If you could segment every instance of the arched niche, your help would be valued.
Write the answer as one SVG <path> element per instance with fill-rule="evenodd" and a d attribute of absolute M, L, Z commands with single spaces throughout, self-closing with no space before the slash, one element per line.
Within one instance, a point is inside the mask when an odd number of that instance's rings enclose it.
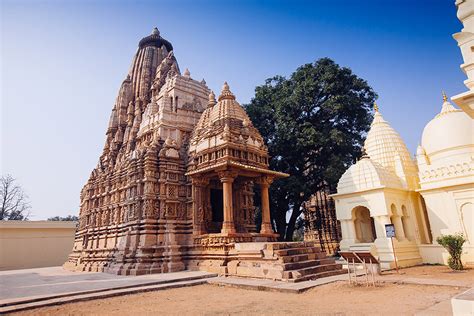
<path fill-rule="evenodd" d="M 354 223 L 355 230 L 356 236 L 357 241 L 361 243 L 367 243 L 374 242 L 376 236 L 375 229 L 374 221 L 370 214 L 370 210 L 366 207 L 362 206 L 356 206 L 352 211 L 352 219 Z"/>

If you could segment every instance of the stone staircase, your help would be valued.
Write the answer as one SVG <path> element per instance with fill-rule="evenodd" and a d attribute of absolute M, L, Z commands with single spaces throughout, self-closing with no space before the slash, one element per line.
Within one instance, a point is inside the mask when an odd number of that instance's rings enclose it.
<path fill-rule="evenodd" d="M 264 243 L 239 243 L 235 244 L 237 260 L 232 260 L 227 263 L 227 271 L 228 275 L 246 277 L 261 278 L 291 282 L 298 282 L 316 279 L 345 273 L 341 264 L 336 263 L 334 258 L 329 257 L 313 242 L 266 242 Z"/>

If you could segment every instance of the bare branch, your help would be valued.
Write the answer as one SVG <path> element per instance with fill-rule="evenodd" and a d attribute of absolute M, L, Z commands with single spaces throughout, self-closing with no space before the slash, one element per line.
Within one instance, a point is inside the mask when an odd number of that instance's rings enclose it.
<path fill-rule="evenodd" d="M 10 175 L 7 175 L 0 177 L 0 220 L 28 220 L 30 205 L 27 196 L 19 185 L 15 183 L 16 180 Z"/>

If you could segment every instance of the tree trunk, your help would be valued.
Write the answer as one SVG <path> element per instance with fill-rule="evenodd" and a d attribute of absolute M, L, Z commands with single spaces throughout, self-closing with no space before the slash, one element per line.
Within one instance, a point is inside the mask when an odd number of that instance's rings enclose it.
<path fill-rule="evenodd" d="M 298 203 L 294 205 L 292 213 L 290 219 L 286 228 L 285 241 L 293 241 L 293 236 L 296 224 L 296 219 L 300 216 L 302 212 L 301 207 L 302 202 L 298 202 Z"/>
<path fill-rule="evenodd" d="M 286 232 L 286 209 L 283 209 L 281 208 L 277 210 L 275 219 L 276 227 L 276 231 L 279 235 L 278 241 L 284 241 L 284 237 Z"/>

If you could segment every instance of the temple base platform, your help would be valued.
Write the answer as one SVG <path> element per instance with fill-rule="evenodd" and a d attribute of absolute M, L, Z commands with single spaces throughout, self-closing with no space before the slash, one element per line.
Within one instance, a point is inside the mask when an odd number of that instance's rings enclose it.
<path fill-rule="evenodd" d="M 165 245 L 156 245 L 154 240 L 150 241 L 150 246 L 144 246 L 148 240 L 145 235 L 141 236 L 143 240 L 142 246 L 135 250 L 128 248 L 121 248 L 79 249 L 70 256 L 64 267 L 69 270 L 78 271 L 103 272 L 121 275 L 138 275 L 173 272 L 188 270 L 198 270 L 216 273 L 220 275 L 253 278 L 257 278 L 293 282 L 305 281 L 344 273 L 341 264 L 337 264 L 334 258 L 327 256 L 315 242 L 277 242 L 277 235 L 272 233 L 268 234 L 254 233 L 222 233 L 189 236 L 189 239 L 182 238 L 183 244 Z"/>
<path fill-rule="evenodd" d="M 217 273 L 228 276 L 268 279 L 291 282 L 297 282 L 310 280 L 345 273 L 341 264 L 337 264 L 334 258 L 327 257 L 325 253 L 313 242 L 236 242 L 238 243 L 217 245 L 210 247 L 198 248 L 191 252 L 193 258 L 189 260 L 187 265 L 189 270 L 200 270 Z"/>

